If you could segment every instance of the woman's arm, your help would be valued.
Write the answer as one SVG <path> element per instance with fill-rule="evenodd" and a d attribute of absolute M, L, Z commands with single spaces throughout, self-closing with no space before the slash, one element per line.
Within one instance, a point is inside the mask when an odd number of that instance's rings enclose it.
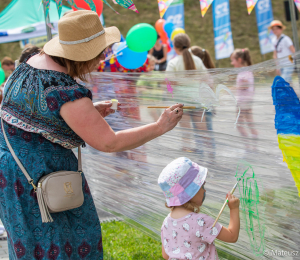
<path fill-rule="evenodd" d="M 163 51 L 164 57 L 162 59 L 158 60 L 158 63 L 162 63 L 166 61 L 167 59 L 167 55 L 168 51 L 167 50 L 167 46 L 165 45 L 163 45 Z"/>
<path fill-rule="evenodd" d="M 295 53 L 295 48 L 292 44 L 289 48 L 292 53 Z"/>
<path fill-rule="evenodd" d="M 61 108 L 60 113 L 62 117 L 73 131 L 77 134 L 88 144 L 99 151 L 108 152 L 115 152 L 133 149 L 144 144 L 149 141 L 169 131 L 175 127 L 180 120 L 183 114 L 182 105 L 178 104 L 166 109 L 157 122 L 139 127 L 121 131 L 115 133 L 95 108 L 92 102 L 89 98 L 84 98 L 71 102 L 65 103 Z M 177 109 L 179 113 L 175 113 Z"/>

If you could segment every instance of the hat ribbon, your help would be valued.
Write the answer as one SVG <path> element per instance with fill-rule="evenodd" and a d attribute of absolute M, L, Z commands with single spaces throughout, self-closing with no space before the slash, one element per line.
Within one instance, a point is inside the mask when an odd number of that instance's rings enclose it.
<path fill-rule="evenodd" d="M 66 41 L 60 40 L 58 41 L 62 44 L 69 45 L 81 44 L 80 43 L 88 42 L 100 36 L 105 33 L 105 30 L 103 30 L 89 37 L 85 38 L 81 40 L 73 41 Z"/>

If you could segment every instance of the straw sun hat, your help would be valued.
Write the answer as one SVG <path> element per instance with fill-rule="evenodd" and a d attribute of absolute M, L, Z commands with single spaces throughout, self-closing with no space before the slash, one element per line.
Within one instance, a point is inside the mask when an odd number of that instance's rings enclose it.
<path fill-rule="evenodd" d="M 283 30 L 286 29 L 286 26 L 283 25 L 281 21 L 277 20 L 273 20 L 268 28 L 268 29 L 272 29 L 272 27 L 277 26 L 281 27 Z"/>
<path fill-rule="evenodd" d="M 113 43 L 120 42 L 121 37 L 120 32 L 117 27 L 109 27 L 104 29 L 96 12 L 84 10 L 75 11 L 68 14 L 61 18 L 58 23 L 58 28 L 59 36 L 52 39 L 44 46 L 44 52 L 49 55 L 56 56 L 75 61 L 87 61 L 96 57 L 104 50 Z"/>

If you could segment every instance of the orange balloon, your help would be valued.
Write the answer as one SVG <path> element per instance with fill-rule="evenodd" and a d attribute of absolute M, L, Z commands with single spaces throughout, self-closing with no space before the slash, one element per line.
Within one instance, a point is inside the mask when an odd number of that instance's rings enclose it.
<path fill-rule="evenodd" d="M 161 34 L 165 33 L 164 29 L 164 25 L 166 21 L 163 19 L 158 19 L 156 23 L 155 24 L 155 28 L 157 32 L 157 33 L 161 35 Z"/>
<path fill-rule="evenodd" d="M 164 34 L 160 34 L 160 38 L 163 43 L 166 44 L 168 43 L 168 37 L 166 33 Z"/>

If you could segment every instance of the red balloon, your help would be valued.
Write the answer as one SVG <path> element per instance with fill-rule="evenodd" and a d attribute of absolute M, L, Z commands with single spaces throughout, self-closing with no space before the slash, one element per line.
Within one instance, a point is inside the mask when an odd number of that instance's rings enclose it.
<path fill-rule="evenodd" d="M 170 43 L 168 41 L 167 48 L 168 52 L 169 52 L 173 49 L 170 47 Z"/>
<path fill-rule="evenodd" d="M 165 33 L 164 29 L 164 25 L 166 21 L 163 19 L 158 19 L 156 23 L 155 24 L 155 28 L 158 34 L 162 34 Z"/>
<path fill-rule="evenodd" d="M 166 33 L 162 34 L 160 34 L 160 38 L 161 40 L 164 44 L 168 44 L 168 37 Z"/>
<path fill-rule="evenodd" d="M 99 17 L 102 13 L 103 8 L 103 4 L 102 0 L 93 0 L 94 3 L 96 7 L 96 10 Z M 74 0 L 75 4 L 76 2 L 77 7 L 87 10 L 91 10 L 87 3 L 83 0 Z M 75 11 L 77 11 L 77 9 L 73 7 L 71 8 Z"/>

